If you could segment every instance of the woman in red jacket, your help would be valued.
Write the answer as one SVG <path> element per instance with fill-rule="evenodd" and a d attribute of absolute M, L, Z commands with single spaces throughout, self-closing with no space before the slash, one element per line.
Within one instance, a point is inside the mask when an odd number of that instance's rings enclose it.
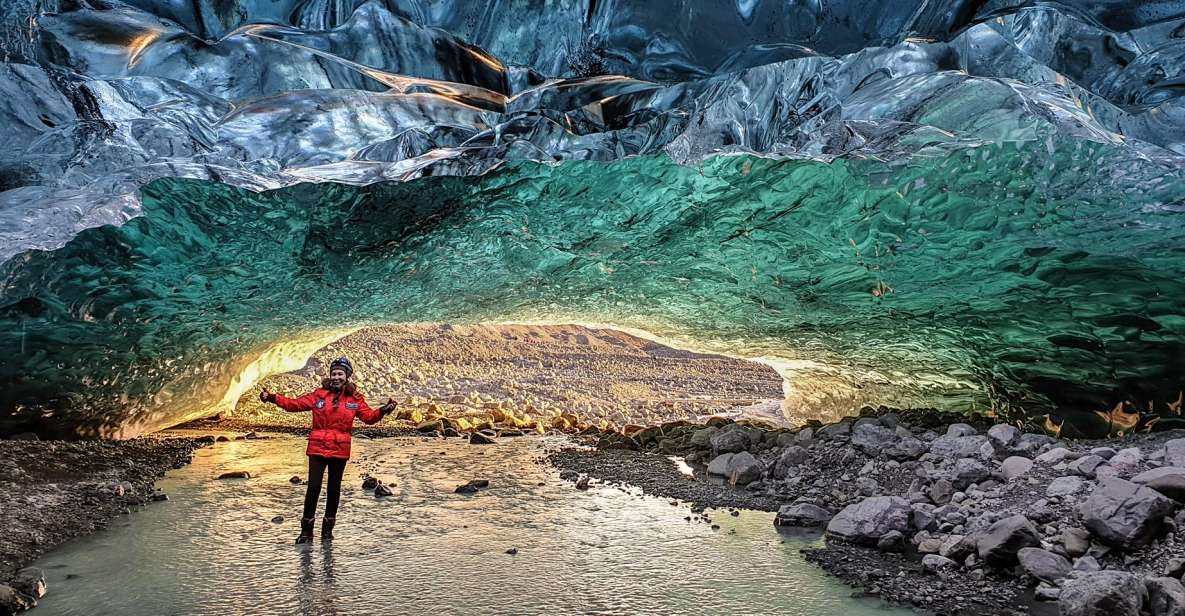
<path fill-rule="evenodd" d="M 322 387 L 298 398 L 290 398 L 262 389 L 260 396 L 261 401 L 273 403 L 289 412 L 313 411 L 313 423 L 306 450 L 309 460 L 309 474 L 300 534 L 296 540 L 297 544 L 311 542 L 316 508 L 325 471 L 329 471 L 325 513 L 321 535 L 323 541 L 332 540 L 340 496 L 340 487 L 345 467 L 350 456 L 351 434 L 353 422 L 357 418 L 368 424 L 375 424 L 395 408 L 397 403 L 391 398 L 377 410 L 368 406 L 363 396 L 349 380 L 353 371 L 352 365 L 347 358 L 341 357 L 331 362 L 329 377 L 322 382 Z"/>

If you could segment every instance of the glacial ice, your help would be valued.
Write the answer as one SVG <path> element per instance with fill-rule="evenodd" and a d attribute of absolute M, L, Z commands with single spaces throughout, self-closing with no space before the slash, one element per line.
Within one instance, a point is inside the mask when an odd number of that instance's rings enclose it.
<path fill-rule="evenodd" d="M 1089 432 L 1116 418 L 1110 409 L 1161 416 L 1165 426 L 1179 413 L 1185 355 L 1182 158 L 1185 154 L 1185 2 L 834 0 L 647 1 L 507 0 L 16 0 L 4 4 L 0 95 L 0 317 L 0 433 L 34 426 L 63 433 L 134 433 L 198 414 L 216 405 L 246 363 L 280 340 L 314 336 L 325 329 L 396 321 L 566 318 L 639 327 L 714 350 L 799 361 L 789 383 L 817 405 L 920 404 L 1040 416 Z"/>

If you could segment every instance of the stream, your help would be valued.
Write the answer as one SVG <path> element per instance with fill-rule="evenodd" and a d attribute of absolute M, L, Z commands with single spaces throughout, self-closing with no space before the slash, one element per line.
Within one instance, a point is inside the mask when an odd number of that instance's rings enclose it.
<path fill-rule="evenodd" d="M 506 439 L 494 446 L 471 446 L 459 439 L 354 439 L 354 458 L 346 469 L 335 542 L 294 546 L 305 486 L 288 482 L 293 475 L 306 476 L 303 438 L 278 436 L 266 439 L 224 442 L 196 452 L 192 465 L 170 473 L 157 484 L 171 497 L 118 520 L 107 529 L 62 546 L 33 564 L 45 570 L 50 591 L 35 611 L 36 616 L 116 614 L 123 616 L 174 614 L 633 614 L 780 614 L 864 616 L 912 613 L 873 599 L 852 597 L 853 590 L 804 560 L 798 550 L 821 541 L 819 536 L 779 532 L 772 524 L 772 513 L 707 511 L 717 529 L 691 515 L 690 505 L 596 482 L 586 491 L 577 490 L 541 459 L 549 448 L 563 445 L 561 437 Z M 361 488 L 361 473 L 369 472 L 393 487 L 394 496 L 379 498 Z M 489 479 L 490 487 L 474 495 L 454 494 L 454 487 L 474 478 Z M 249 470 L 251 479 L 214 480 L 220 473 Z"/>

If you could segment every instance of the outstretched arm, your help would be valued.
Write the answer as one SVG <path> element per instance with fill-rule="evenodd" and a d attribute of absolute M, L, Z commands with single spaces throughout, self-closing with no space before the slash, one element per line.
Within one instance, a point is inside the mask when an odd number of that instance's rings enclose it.
<path fill-rule="evenodd" d="M 276 394 L 264 388 L 260 394 L 261 401 L 273 403 L 280 407 L 284 410 L 290 412 L 306 412 L 311 410 L 315 407 L 316 399 L 315 392 L 311 392 L 298 398 L 289 398 L 282 395 Z"/>
<path fill-rule="evenodd" d="M 356 413 L 356 417 L 360 419 L 367 424 L 373 424 L 377 423 L 393 410 L 397 404 L 393 399 L 388 398 L 388 400 L 383 406 L 378 409 L 374 409 L 369 406 L 361 394 L 356 396 L 360 406 Z"/>

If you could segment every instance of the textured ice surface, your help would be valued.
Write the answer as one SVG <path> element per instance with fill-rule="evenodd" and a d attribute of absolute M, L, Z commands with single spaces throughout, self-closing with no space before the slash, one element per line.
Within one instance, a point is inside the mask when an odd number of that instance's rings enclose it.
<path fill-rule="evenodd" d="M 1179 414 L 1185 328 L 1182 282 L 1185 1 L 648 1 L 186 0 L 16 0 L 4 3 L 0 95 L 0 353 L 0 400 L 7 430 L 29 423 L 105 431 L 129 424 L 160 425 L 216 404 L 244 365 L 274 342 L 334 328 L 393 320 L 567 318 L 632 325 L 744 355 L 773 354 L 804 366 L 790 384 L 837 405 L 885 402 L 987 408 L 1084 419 L 1121 404 L 1142 412 Z"/>

